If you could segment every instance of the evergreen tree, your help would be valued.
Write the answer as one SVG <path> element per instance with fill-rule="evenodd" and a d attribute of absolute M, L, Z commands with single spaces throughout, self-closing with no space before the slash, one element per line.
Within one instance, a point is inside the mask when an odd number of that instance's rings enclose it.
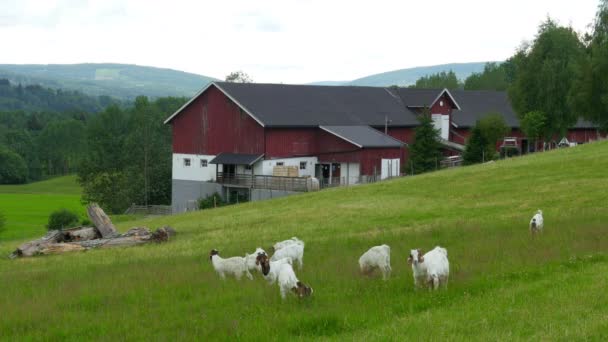
<path fill-rule="evenodd" d="M 462 88 L 462 83 L 458 79 L 455 73 L 451 70 L 448 72 L 440 72 L 435 74 L 424 76 L 418 79 L 414 85 L 410 86 L 410 88 L 425 89 L 441 89 L 445 88 L 450 89 L 458 89 Z"/>
<path fill-rule="evenodd" d="M 434 128 L 433 122 L 427 110 L 425 113 L 419 116 L 420 125 L 415 130 L 415 141 L 410 147 L 411 156 L 410 157 L 410 166 L 414 174 L 423 173 L 437 169 L 442 158 L 441 149 L 441 145 L 439 141 L 439 131 Z"/>
<path fill-rule="evenodd" d="M 471 134 L 467 142 L 465 151 L 463 154 L 463 161 L 464 165 L 469 165 L 483 162 L 483 161 L 487 160 L 485 156 L 487 152 L 489 143 L 484 136 L 480 127 L 477 125 L 471 130 Z"/>

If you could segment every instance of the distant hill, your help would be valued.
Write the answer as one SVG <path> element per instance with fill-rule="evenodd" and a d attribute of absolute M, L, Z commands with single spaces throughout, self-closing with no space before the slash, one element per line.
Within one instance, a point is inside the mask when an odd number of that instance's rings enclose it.
<path fill-rule="evenodd" d="M 473 73 L 482 71 L 487 62 L 477 62 L 473 63 L 456 63 L 430 66 L 409 68 L 391 71 L 372 75 L 350 81 L 339 82 L 333 81 L 324 81 L 311 83 L 317 85 L 345 85 L 368 86 L 389 86 L 393 85 L 408 86 L 413 84 L 421 77 L 445 71 L 454 71 L 459 79 L 463 80 Z"/>
<path fill-rule="evenodd" d="M 44 87 L 59 88 L 79 91 L 89 95 L 96 96 L 105 95 L 124 100 L 131 100 L 137 96 L 142 95 L 153 97 L 173 96 L 188 97 L 192 96 L 206 84 L 216 79 L 210 77 L 169 69 L 133 65 L 119 64 L 58 64 L 40 65 L 36 64 L 28 65 L 0 64 L 0 79 L 7 79 L 14 83 L 29 84 L 37 84 Z"/>

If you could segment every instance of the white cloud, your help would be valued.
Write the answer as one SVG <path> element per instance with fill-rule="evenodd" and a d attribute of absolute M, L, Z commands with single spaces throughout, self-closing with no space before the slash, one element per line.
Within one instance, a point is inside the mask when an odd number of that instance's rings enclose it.
<path fill-rule="evenodd" d="M 592 21 L 598 0 L 560 1 L 541 0 L 483 1 L 466 0 L 456 1 L 327 1 L 311 0 L 255 1 L 214 1 L 72 0 L 0 0 L 0 34 L 3 46 L 0 63 L 67 63 L 100 62 L 130 63 L 172 68 L 222 78 L 231 71 L 242 69 L 259 82 L 301 83 L 322 80 L 348 80 L 374 73 L 415 66 L 455 62 L 502 60 L 510 56 L 521 42 L 533 38 L 539 24 L 548 15 L 581 31 Z"/>

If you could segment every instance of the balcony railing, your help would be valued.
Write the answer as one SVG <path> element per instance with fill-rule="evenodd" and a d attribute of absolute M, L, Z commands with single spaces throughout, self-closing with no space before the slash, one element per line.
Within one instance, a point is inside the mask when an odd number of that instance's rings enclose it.
<path fill-rule="evenodd" d="M 308 191 L 312 185 L 310 178 L 296 177 L 286 177 L 261 175 L 239 174 L 220 173 L 217 174 L 216 181 L 217 183 L 239 187 L 247 188 L 290 191 Z"/>

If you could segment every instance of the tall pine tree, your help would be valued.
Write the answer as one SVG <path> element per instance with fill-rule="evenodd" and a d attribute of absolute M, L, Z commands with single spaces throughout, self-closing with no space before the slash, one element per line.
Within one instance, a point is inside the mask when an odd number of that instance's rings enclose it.
<path fill-rule="evenodd" d="M 439 131 L 435 129 L 431 118 L 428 111 L 418 117 L 420 124 L 415 130 L 415 140 L 410 149 L 411 154 L 410 159 L 410 167 L 414 174 L 424 173 L 429 171 L 436 170 L 442 157 L 441 150 L 441 145 L 439 141 Z"/>

